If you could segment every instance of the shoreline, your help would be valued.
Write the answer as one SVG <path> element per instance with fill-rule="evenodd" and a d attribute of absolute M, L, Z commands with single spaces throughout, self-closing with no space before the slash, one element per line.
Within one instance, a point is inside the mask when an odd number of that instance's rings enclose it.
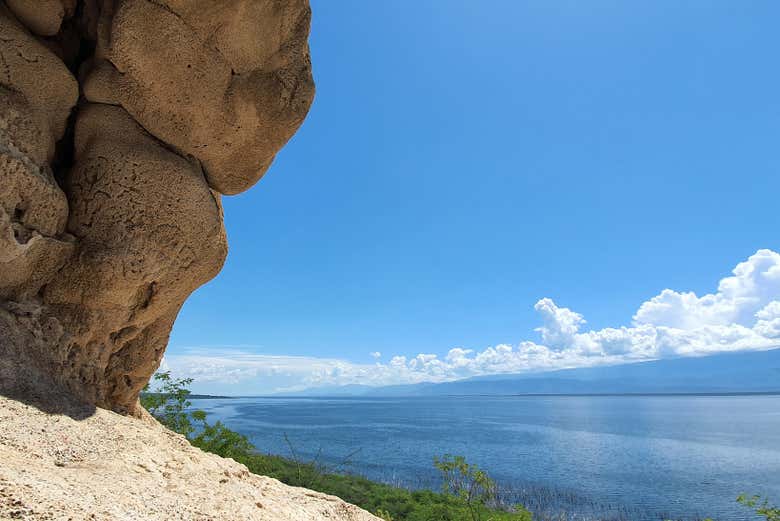
<path fill-rule="evenodd" d="M 780 396 L 780 390 L 772 391 L 720 392 L 704 392 L 634 393 L 531 393 L 509 394 L 453 394 L 431 395 L 401 395 L 397 396 L 385 395 L 356 395 L 352 396 L 336 395 L 313 395 L 309 396 L 295 395 L 243 395 L 231 396 L 201 395 L 193 394 L 188 397 L 192 399 L 297 399 L 306 400 L 317 399 L 340 400 L 365 399 L 421 399 L 444 398 L 504 398 L 513 397 L 517 398 L 528 397 L 589 397 L 714 397 L 767 396 Z"/>

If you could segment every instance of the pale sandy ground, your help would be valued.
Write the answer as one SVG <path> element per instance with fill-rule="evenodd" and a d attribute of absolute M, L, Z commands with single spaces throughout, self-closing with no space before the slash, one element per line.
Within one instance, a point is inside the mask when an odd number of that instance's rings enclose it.
<path fill-rule="evenodd" d="M 27 400 L 36 406 L 0 395 L 0 519 L 45 520 L 262 520 L 305 521 L 310 520 L 379 521 L 374 516 L 335 497 L 285 485 L 274 479 L 253 475 L 243 466 L 231 460 L 205 453 L 189 445 L 184 438 L 165 429 L 154 421 L 129 418 L 104 410 L 75 405 L 62 399 L 40 401 Z"/>

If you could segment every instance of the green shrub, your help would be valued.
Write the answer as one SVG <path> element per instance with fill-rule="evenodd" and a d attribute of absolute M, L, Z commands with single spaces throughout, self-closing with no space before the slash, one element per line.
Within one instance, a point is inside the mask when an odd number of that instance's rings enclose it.
<path fill-rule="evenodd" d="M 377 510 L 376 515 L 378 517 L 384 521 L 395 521 L 391 514 L 384 510 L 381 509 Z"/>
<path fill-rule="evenodd" d="M 769 505 L 768 500 L 763 499 L 759 496 L 749 496 L 742 494 L 736 499 L 739 503 L 755 511 L 759 515 L 763 517 L 768 521 L 780 521 L 780 507 L 772 506 Z"/>
<path fill-rule="evenodd" d="M 444 491 L 460 499 L 466 506 L 473 521 L 482 521 L 482 512 L 489 501 L 497 501 L 497 490 L 495 482 L 485 472 L 474 465 L 467 463 L 463 456 L 446 455 L 441 458 L 434 458 L 434 466 L 442 473 Z"/>

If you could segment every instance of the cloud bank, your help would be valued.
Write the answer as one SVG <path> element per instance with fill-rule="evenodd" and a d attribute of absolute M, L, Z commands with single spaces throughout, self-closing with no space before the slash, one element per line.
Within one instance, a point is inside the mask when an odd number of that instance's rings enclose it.
<path fill-rule="evenodd" d="M 374 386 L 428 382 L 441 382 L 482 375 L 539 371 L 622 363 L 683 356 L 704 356 L 717 353 L 751 350 L 762 350 L 780 347 L 780 254 L 763 248 L 734 268 L 732 276 L 722 279 L 714 293 L 698 296 L 692 292 L 679 292 L 667 289 L 639 306 L 631 325 L 597 330 L 585 330 L 587 322 L 582 314 L 556 304 L 551 298 L 541 298 L 534 307 L 541 320 L 538 341 L 524 341 L 515 346 L 503 344 L 478 351 L 455 346 L 444 357 L 423 353 L 410 357 L 397 355 L 382 363 L 380 352 L 370 352 L 375 364 L 361 364 L 337 359 L 253 354 L 242 350 L 189 350 L 187 354 L 166 356 L 164 366 L 178 376 L 194 377 L 198 388 L 220 389 L 247 394 L 292 392 L 309 388 L 357 384 Z"/>

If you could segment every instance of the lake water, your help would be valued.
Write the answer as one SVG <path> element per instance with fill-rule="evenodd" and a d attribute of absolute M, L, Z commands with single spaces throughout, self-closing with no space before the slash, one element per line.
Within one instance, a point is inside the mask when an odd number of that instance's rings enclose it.
<path fill-rule="evenodd" d="M 321 451 L 320 461 L 337 468 L 348 454 L 358 451 L 339 469 L 371 478 L 412 487 L 438 487 L 432 457 L 446 453 L 462 455 L 485 469 L 520 502 L 530 506 L 540 517 L 551 519 L 561 512 L 567 512 L 570 519 L 626 519 L 646 521 L 668 518 L 691 520 L 707 514 L 721 521 L 755 519 L 733 501 L 740 492 L 767 495 L 775 504 L 780 503 L 780 396 L 562 396 L 554 397 L 335 398 L 256 398 L 193 400 L 194 405 L 247 436 L 263 452 L 290 456 L 285 433 L 301 458 L 313 459 Z"/>

